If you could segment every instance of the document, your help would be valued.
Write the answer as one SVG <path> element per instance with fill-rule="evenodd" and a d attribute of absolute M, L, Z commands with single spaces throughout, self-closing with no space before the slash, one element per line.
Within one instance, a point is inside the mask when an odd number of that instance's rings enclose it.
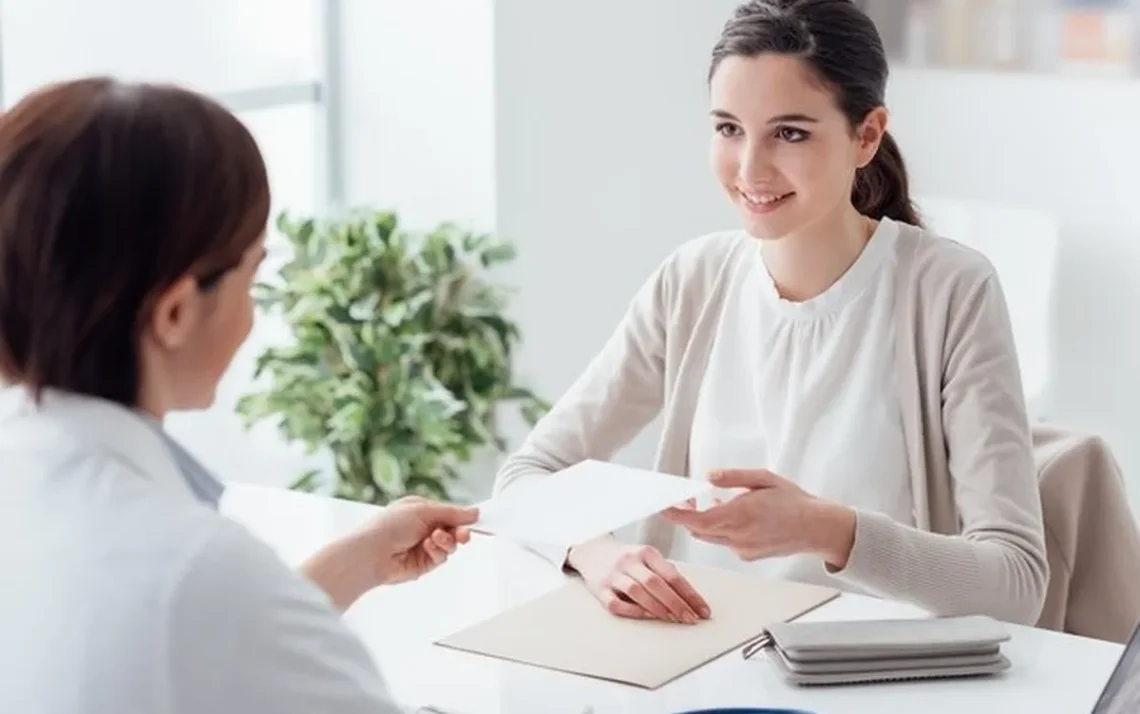
<path fill-rule="evenodd" d="M 502 493 L 478 505 L 480 520 L 471 527 L 473 531 L 510 538 L 527 544 L 571 547 L 617 530 L 710 491 L 708 482 L 590 460 L 582 462 L 556 473 L 526 480 L 513 485 Z"/>
<path fill-rule="evenodd" d="M 711 606 L 712 617 L 695 625 L 624 619 L 607 613 L 578 579 L 552 592 L 438 641 L 436 645 L 512 661 L 654 689 L 744 644 L 763 633 L 769 625 L 793 619 L 835 598 L 839 590 L 678 562 L 677 567 Z"/>

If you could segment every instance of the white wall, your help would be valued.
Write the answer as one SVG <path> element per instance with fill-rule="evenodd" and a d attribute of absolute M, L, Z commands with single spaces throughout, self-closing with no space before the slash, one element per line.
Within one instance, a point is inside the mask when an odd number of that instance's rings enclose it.
<path fill-rule="evenodd" d="M 514 276 L 522 294 L 515 307 L 526 342 L 520 357 L 520 376 L 548 397 L 558 397 L 573 381 L 615 327 L 633 293 L 674 246 L 700 234 L 733 225 L 732 213 L 714 186 L 706 156 L 708 128 L 705 78 L 711 46 L 736 0 L 662 3 L 658 0 L 585 0 L 551 3 L 528 0 L 498 0 L 495 15 L 497 214 L 499 232 L 518 241 L 522 253 Z M 621 461 L 650 465 L 657 431 L 650 429 L 622 453 Z"/>
<path fill-rule="evenodd" d="M 484 230 L 494 227 L 495 186 L 494 182 L 493 17 L 491 0 L 344 0 L 341 55 L 343 64 L 343 122 L 347 203 L 397 209 L 409 226 L 426 227 L 448 219 Z"/>
<path fill-rule="evenodd" d="M 889 97 L 895 131 L 909 162 L 916 186 L 921 192 L 1009 202 L 1049 212 L 1060 220 L 1062 232 L 1054 299 L 1051 398 L 1046 410 L 1050 419 L 1100 433 L 1108 440 L 1124 467 L 1134 502 L 1140 504 L 1140 358 L 1140 213 L 1140 82 L 1102 79 L 990 75 L 909 70 L 895 73 Z"/>

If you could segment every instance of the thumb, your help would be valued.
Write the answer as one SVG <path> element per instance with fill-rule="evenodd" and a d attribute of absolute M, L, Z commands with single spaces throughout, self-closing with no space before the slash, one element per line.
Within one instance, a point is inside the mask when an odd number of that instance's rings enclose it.
<path fill-rule="evenodd" d="M 435 502 L 427 502 L 417 505 L 421 517 L 432 526 L 439 527 L 455 527 L 471 525 L 478 520 L 479 512 L 476 507 L 461 507 L 453 505 Z"/>
<path fill-rule="evenodd" d="M 758 489 L 771 488 L 779 485 L 781 480 L 779 476 L 765 469 L 730 469 L 713 472 L 709 476 L 709 480 L 714 486 L 725 488 L 737 488 Z"/>

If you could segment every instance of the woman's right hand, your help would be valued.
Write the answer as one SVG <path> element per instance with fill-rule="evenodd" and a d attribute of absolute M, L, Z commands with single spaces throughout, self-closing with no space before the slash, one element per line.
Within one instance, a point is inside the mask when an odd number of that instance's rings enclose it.
<path fill-rule="evenodd" d="M 676 567 L 651 546 L 629 546 L 611 538 L 603 538 L 572 548 L 567 564 L 581 575 L 591 593 L 611 614 L 636 619 L 656 619 L 680 623 L 693 624 L 712 615 L 708 604 L 679 572 Z"/>

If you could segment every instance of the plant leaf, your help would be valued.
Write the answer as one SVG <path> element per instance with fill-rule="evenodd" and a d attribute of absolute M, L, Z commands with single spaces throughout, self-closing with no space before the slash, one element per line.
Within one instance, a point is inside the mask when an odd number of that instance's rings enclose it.
<path fill-rule="evenodd" d="M 333 473 L 304 473 L 293 484 L 303 490 L 324 482 L 337 497 L 383 504 L 410 492 L 448 499 L 448 486 L 456 477 L 456 467 L 488 444 L 505 448 L 494 418 L 497 404 L 514 400 L 525 418 L 538 416 L 550 407 L 530 390 L 514 383 L 511 358 L 522 336 L 507 314 L 509 290 L 490 281 L 488 268 L 513 260 L 515 246 L 446 222 L 425 233 L 403 228 L 394 212 L 361 208 L 322 218 L 278 214 L 275 223 L 285 245 L 279 274 L 259 283 L 253 292 L 260 310 L 271 315 L 286 329 L 281 340 L 263 350 L 255 360 L 255 388 L 239 400 L 237 411 L 247 425 L 271 419 L 285 438 L 303 445 L 306 452 L 330 457 Z"/>
<path fill-rule="evenodd" d="M 311 469 L 304 472 L 290 484 L 290 489 L 306 492 L 314 492 L 320 485 L 321 472 L 315 469 Z"/>

